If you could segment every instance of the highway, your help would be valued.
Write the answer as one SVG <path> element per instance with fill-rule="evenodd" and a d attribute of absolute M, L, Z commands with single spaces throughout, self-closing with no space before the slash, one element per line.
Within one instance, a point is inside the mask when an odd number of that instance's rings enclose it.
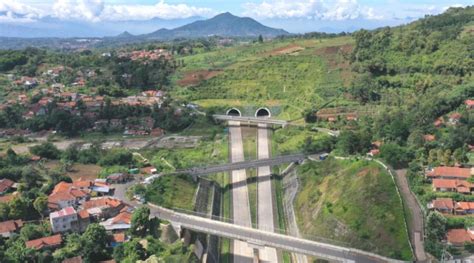
<path fill-rule="evenodd" d="M 232 194 L 232 217 L 235 225 L 236 224 L 247 227 L 251 227 L 251 220 L 249 198 L 247 185 L 246 181 L 247 177 L 245 169 L 231 170 Z M 240 162 L 244 161 L 244 154 L 241 128 L 238 122 L 229 122 L 230 127 L 229 130 L 231 154 L 231 162 Z M 234 262 L 238 263 L 243 262 L 253 262 L 254 255 L 253 248 L 249 247 L 248 244 L 239 240 L 233 240 L 233 251 Z"/>
<path fill-rule="evenodd" d="M 285 235 L 233 224 L 215 220 L 198 216 L 175 212 L 175 211 L 152 205 L 150 204 L 151 216 L 166 220 L 179 227 L 232 239 L 242 241 L 261 246 L 267 246 L 282 249 L 291 252 L 304 254 L 320 258 L 342 262 L 362 262 L 366 263 L 379 262 L 405 262 L 391 259 L 378 255 L 369 252 L 327 244 Z"/>
<path fill-rule="evenodd" d="M 268 118 L 256 117 L 239 116 L 225 115 L 213 115 L 213 118 L 217 120 L 230 121 L 235 121 L 240 123 L 241 124 L 260 124 L 258 123 L 266 124 L 270 124 L 284 126 L 288 125 L 288 121 Z"/>
<path fill-rule="evenodd" d="M 284 155 L 271 158 L 264 158 L 256 160 L 252 160 L 244 161 L 244 158 L 236 159 L 235 162 L 211 166 L 201 167 L 195 167 L 187 169 L 179 169 L 171 173 L 167 173 L 162 175 L 190 174 L 198 176 L 202 176 L 221 172 L 225 172 L 235 170 L 239 170 L 252 168 L 256 168 L 264 166 L 272 166 L 281 164 L 286 163 L 299 162 L 305 159 L 305 154 L 292 154 L 290 155 Z M 235 127 L 230 127 L 230 131 L 233 132 Z"/>
<path fill-rule="evenodd" d="M 270 166 L 262 166 L 257 168 L 257 220 L 259 229 L 264 229 L 268 231 L 274 232 L 274 210 L 272 186 Z M 270 155 L 269 144 L 269 139 L 268 141 L 269 133 L 266 124 L 258 124 L 257 135 L 257 149 L 258 159 L 268 159 Z M 266 262 L 278 262 L 278 258 L 276 249 L 271 247 L 265 247 L 259 250 L 259 260 Z"/>

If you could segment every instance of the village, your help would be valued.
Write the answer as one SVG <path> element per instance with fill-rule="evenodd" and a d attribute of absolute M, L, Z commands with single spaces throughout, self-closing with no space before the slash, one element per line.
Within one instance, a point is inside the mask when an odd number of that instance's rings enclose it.
<path fill-rule="evenodd" d="M 143 202 L 142 197 L 134 196 L 132 202 L 126 201 L 125 192 L 138 174 L 141 179 L 144 175 L 153 175 L 157 170 L 152 167 L 146 167 L 142 169 L 132 169 L 127 173 L 113 173 L 102 179 L 88 180 L 80 178 L 69 183 L 62 181 L 57 184 L 47 198 L 47 204 L 48 216 L 43 219 L 48 220 L 52 235 L 24 242 L 25 246 L 38 251 L 45 250 L 53 250 L 62 246 L 65 242 L 64 234 L 85 232 L 88 226 L 93 223 L 99 223 L 110 235 L 109 246 L 112 248 L 127 241 L 129 237 L 128 231 L 131 226 L 132 215 L 135 205 Z M 31 223 L 20 219 L 0 222 L 0 236 L 7 238 L 19 233 L 22 228 Z M 18 184 L 8 179 L 1 179 L 0 184 L 0 203 L 11 202 L 17 194 Z M 79 256 L 70 260 L 81 260 Z M 70 261 L 74 263 L 83 261 Z M 67 260 L 62 262 L 71 262 Z"/>

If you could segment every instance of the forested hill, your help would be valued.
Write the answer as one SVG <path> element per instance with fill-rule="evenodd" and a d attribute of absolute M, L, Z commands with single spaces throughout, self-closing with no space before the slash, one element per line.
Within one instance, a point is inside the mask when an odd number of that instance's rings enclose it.
<path fill-rule="evenodd" d="M 394 102 L 398 101 L 412 113 L 411 125 L 424 126 L 431 124 L 434 119 L 453 110 L 463 103 L 465 99 L 474 96 L 474 6 L 465 8 L 451 8 L 444 13 L 436 16 L 428 16 L 408 25 L 391 28 L 387 27 L 372 31 L 361 30 L 353 34 L 356 44 L 352 56 L 352 69 L 358 76 L 352 85 L 351 94 L 363 103 L 380 101 L 382 96 L 391 96 Z"/>
<path fill-rule="evenodd" d="M 165 29 L 161 29 L 149 34 L 140 36 L 143 38 L 152 39 L 166 40 L 178 38 L 193 38 L 206 37 L 215 35 L 219 36 L 250 37 L 256 37 L 260 35 L 267 37 L 274 37 L 284 35 L 289 35 L 289 33 L 281 29 L 277 29 L 265 26 L 253 19 L 248 17 L 239 17 L 227 12 L 218 15 L 210 19 L 197 21 L 171 30 Z"/>

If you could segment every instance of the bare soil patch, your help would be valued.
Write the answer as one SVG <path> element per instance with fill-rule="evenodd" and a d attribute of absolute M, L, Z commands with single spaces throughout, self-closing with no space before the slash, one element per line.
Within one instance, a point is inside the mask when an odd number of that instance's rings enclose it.
<path fill-rule="evenodd" d="M 222 73 L 224 71 L 220 70 L 196 70 L 198 71 L 194 71 L 186 72 L 183 77 L 183 78 L 177 81 L 178 85 L 183 86 L 192 86 L 197 85 L 201 83 L 201 81 L 210 79 Z"/>
<path fill-rule="evenodd" d="M 347 45 L 334 46 L 326 47 L 315 50 L 315 54 L 324 58 L 325 58 L 330 70 L 340 70 L 340 75 L 344 82 L 346 86 L 350 84 L 351 76 L 352 76 L 350 66 L 349 56 L 353 49 L 353 44 L 345 44 Z"/>
<path fill-rule="evenodd" d="M 64 174 L 68 176 L 73 180 L 77 180 L 81 178 L 85 180 L 93 180 L 97 178 L 99 173 L 100 172 L 102 168 L 100 166 L 92 164 L 73 164 L 70 168 L 68 172 Z M 49 161 L 44 164 L 44 166 L 49 169 L 54 169 L 59 167 L 60 163 L 59 161 Z"/>
<path fill-rule="evenodd" d="M 277 48 L 273 50 L 272 50 L 267 54 L 272 55 L 282 55 L 294 53 L 305 49 L 302 47 L 296 44 L 290 44 L 290 45 L 283 47 Z"/>

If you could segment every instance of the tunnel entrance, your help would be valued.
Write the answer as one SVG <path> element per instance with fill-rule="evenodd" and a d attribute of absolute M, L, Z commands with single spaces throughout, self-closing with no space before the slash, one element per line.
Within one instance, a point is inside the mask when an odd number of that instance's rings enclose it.
<path fill-rule="evenodd" d="M 226 113 L 226 115 L 231 116 L 239 116 L 239 117 L 241 116 L 241 112 L 236 108 L 233 108 L 229 109 Z"/>
<path fill-rule="evenodd" d="M 271 117 L 271 113 L 269 109 L 267 108 L 262 107 L 262 108 L 257 109 L 256 114 L 255 112 L 255 117 Z"/>

